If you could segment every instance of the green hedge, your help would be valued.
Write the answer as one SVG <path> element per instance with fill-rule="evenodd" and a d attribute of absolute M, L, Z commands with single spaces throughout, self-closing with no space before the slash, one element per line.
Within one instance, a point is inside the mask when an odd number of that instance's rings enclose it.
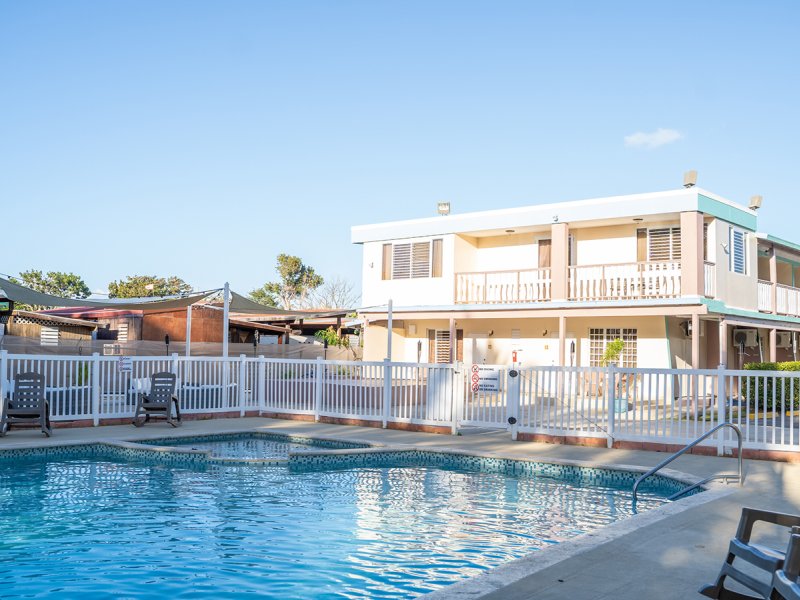
<path fill-rule="evenodd" d="M 744 377 L 741 381 L 741 398 L 746 399 L 752 409 L 757 407 L 759 411 L 781 409 L 800 408 L 800 378 Z M 756 363 L 749 363 L 744 366 L 745 370 L 760 371 L 780 371 L 789 372 L 800 371 L 800 361 L 777 363 L 772 362 Z"/>

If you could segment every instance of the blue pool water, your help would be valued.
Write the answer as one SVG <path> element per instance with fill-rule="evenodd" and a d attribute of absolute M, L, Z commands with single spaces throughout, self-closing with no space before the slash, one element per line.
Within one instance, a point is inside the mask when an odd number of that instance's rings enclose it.
<path fill-rule="evenodd" d="M 287 458 L 289 452 L 317 449 L 330 448 L 338 449 L 364 447 L 367 445 L 362 444 L 334 441 L 292 438 L 286 436 L 257 433 L 255 434 L 234 434 L 147 441 L 146 445 L 173 446 L 185 449 L 207 450 L 216 457 L 247 459 L 264 458 Z"/>
<path fill-rule="evenodd" d="M 583 486 L 551 478 L 425 467 L 342 468 L 330 471 L 290 472 L 285 466 L 213 466 L 197 469 L 110 460 L 68 458 L 0 460 L 0 593 L 5 598 L 63 597 L 118 598 L 237 598 L 257 594 L 263 598 L 411 598 L 631 515 L 630 486 Z M 663 503 L 663 493 L 640 495 L 639 512 Z"/>

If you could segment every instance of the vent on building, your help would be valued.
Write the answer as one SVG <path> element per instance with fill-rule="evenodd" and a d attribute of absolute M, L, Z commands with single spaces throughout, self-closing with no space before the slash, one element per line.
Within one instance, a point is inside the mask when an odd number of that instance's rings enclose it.
<path fill-rule="evenodd" d="M 118 329 L 118 333 L 117 340 L 123 343 L 128 341 L 128 323 L 124 323 L 119 325 Z"/>
<path fill-rule="evenodd" d="M 40 345 L 45 346 L 58 346 L 59 344 L 60 332 L 58 328 L 49 326 L 42 325 L 40 332 Z"/>

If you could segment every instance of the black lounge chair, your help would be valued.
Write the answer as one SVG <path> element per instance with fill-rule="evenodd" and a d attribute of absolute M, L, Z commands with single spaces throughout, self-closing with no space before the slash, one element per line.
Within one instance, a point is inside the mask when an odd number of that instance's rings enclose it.
<path fill-rule="evenodd" d="M 772 591 L 772 579 L 775 572 L 784 567 L 785 551 L 750 542 L 754 524 L 759 521 L 791 529 L 791 534 L 800 534 L 800 516 L 761 510 L 744 507 L 740 519 L 735 537 L 730 541 L 728 555 L 714 584 L 704 586 L 699 591 L 702 595 L 719 600 L 750 600 L 754 598 L 770 599 Z M 731 590 L 723 586 L 728 577 L 756 593 L 756 597 Z M 750 572 L 744 572 L 733 564 L 736 559 L 751 564 Z M 763 571 L 766 577 L 763 581 L 753 576 L 754 568 Z"/>
<path fill-rule="evenodd" d="M 772 587 L 770 598 L 772 600 L 800 600 L 800 585 L 797 578 L 800 574 L 800 535 L 796 534 L 792 534 L 786 554 L 784 564 L 782 569 L 777 570 L 773 576 Z"/>
<path fill-rule="evenodd" d="M 133 425 L 140 427 L 150 420 L 153 414 L 163 415 L 168 423 L 174 427 L 178 427 L 181 422 L 181 417 L 178 399 L 175 395 L 176 383 L 177 379 L 175 374 L 166 372 L 152 374 L 149 393 L 139 393 L 136 408 Z M 175 418 L 172 417 L 172 408 L 173 404 L 175 409 Z"/>
<path fill-rule="evenodd" d="M 10 399 L 7 397 L 3 399 L 3 405 L 2 420 L 0 420 L 0 436 L 4 436 L 12 425 L 24 424 L 28 425 L 35 424 L 40 426 L 43 433 L 49 438 L 52 433 L 49 412 L 49 406 L 45 394 L 45 379 L 43 375 L 31 372 L 17 374 L 14 380 L 14 389 Z"/>

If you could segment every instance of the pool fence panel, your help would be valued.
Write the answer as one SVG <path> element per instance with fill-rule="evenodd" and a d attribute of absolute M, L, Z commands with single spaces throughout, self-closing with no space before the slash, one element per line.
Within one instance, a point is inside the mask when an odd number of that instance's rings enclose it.
<path fill-rule="evenodd" d="M 0 397 L 11 395 L 17 374 L 32 371 L 45 375 L 45 390 L 53 422 L 86 421 L 96 425 L 114 420 L 132 418 L 138 394 L 148 392 L 152 375 L 163 370 L 175 373 L 182 414 L 300 416 L 322 420 L 394 426 L 431 426 L 447 428 L 453 433 L 470 426 L 507 430 L 513 439 L 563 438 L 574 441 L 605 439 L 610 447 L 618 443 L 684 445 L 726 420 L 740 427 L 746 448 L 757 450 L 800 451 L 800 372 L 784 372 L 714 369 L 704 370 L 604 367 L 525 367 L 498 365 L 431 364 L 247 357 L 123 356 L 25 355 L 0 351 Z M 732 432 L 724 428 L 703 444 L 720 455 L 736 445 Z"/>

